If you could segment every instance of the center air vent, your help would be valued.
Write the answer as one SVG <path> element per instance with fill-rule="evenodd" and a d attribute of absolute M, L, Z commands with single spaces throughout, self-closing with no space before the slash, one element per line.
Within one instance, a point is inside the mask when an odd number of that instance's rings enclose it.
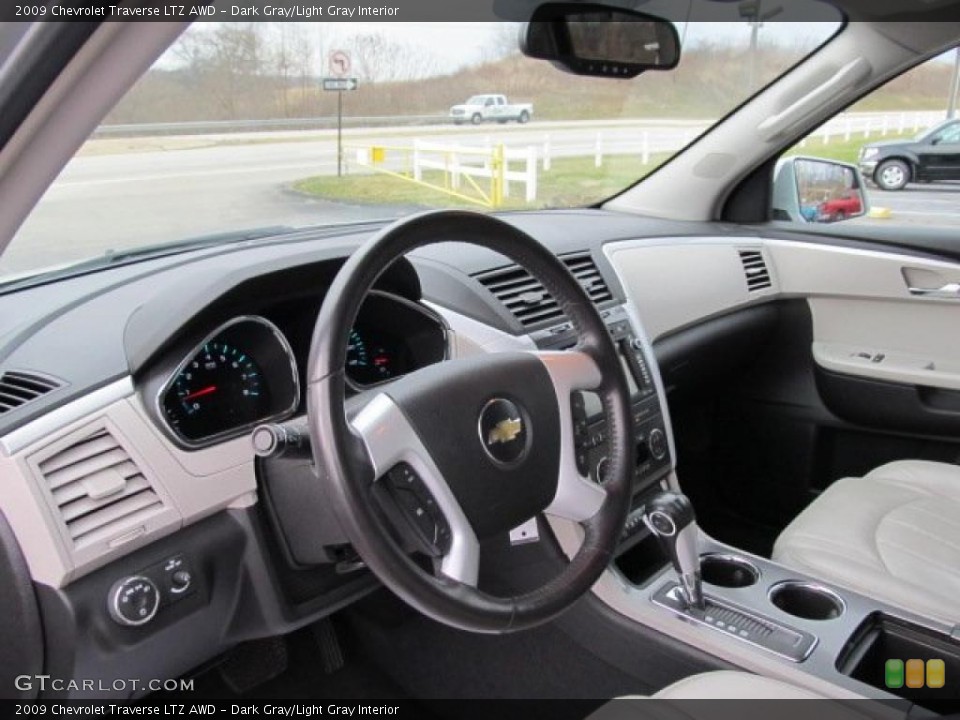
<path fill-rule="evenodd" d="M 770 274 L 761 251 L 757 250 L 740 250 L 739 254 L 744 270 L 747 286 L 749 292 L 756 292 L 765 289 L 770 288 L 772 285 Z"/>
<path fill-rule="evenodd" d="M 87 545 L 112 538 L 128 529 L 133 528 L 164 509 L 164 503 L 128 453 L 107 428 L 101 428 L 39 462 L 38 468 L 44 479 L 75 548 L 79 549 Z"/>
<path fill-rule="evenodd" d="M 504 305 L 525 327 L 543 324 L 564 317 L 555 299 L 550 295 L 539 281 L 534 278 L 524 269 L 517 266 L 507 268 L 477 275 L 477 279 L 501 301 Z M 612 294 L 589 253 L 582 253 L 561 258 L 596 305 L 600 305 L 612 300 Z"/>
<path fill-rule="evenodd" d="M 62 383 L 54 378 L 36 373 L 21 371 L 7 371 L 0 374 L 0 415 L 23 405 L 60 387 Z"/>

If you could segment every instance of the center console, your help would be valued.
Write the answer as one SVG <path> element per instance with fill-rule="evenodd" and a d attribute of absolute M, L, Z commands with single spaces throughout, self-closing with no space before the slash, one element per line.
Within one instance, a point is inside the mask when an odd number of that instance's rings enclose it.
<path fill-rule="evenodd" d="M 818 689 L 828 686 L 844 689 L 857 696 L 905 702 L 895 707 L 911 715 L 960 712 L 960 624 L 951 628 L 852 591 L 828 585 L 766 559 L 739 552 L 699 533 L 689 500 L 680 493 L 664 491 L 647 500 L 644 523 L 662 547 L 662 564 L 643 577 L 627 578 L 618 568 L 609 574 L 620 581 L 618 609 L 638 621 L 674 635 L 745 668 Z"/>

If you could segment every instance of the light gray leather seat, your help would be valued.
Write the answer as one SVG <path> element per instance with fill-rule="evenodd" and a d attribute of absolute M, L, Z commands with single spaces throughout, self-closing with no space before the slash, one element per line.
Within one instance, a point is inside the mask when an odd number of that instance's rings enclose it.
<path fill-rule="evenodd" d="M 745 717 L 774 715 L 781 720 L 806 720 L 814 711 L 818 720 L 888 720 L 905 717 L 902 712 L 892 711 L 885 705 L 859 700 L 852 703 L 847 701 L 830 701 L 824 696 L 785 682 L 766 677 L 738 671 L 715 671 L 687 677 L 649 697 L 636 696 L 620 698 L 601 706 L 587 720 L 741 720 Z M 761 712 L 747 712 L 750 708 L 741 702 L 701 702 L 705 700 L 733 700 L 778 701 L 750 707 Z M 784 700 L 819 700 L 818 704 L 779 702 Z"/>
<path fill-rule="evenodd" d="M 960 466 L 922 461 L 896 461 L 876 469 L 861 478 L 845 478 L 834 483 L 783 531 L 774 546 L 774 560 L 820 579 L 949 624 L 960 621 L 960 482 Z"/>
<path fill-rule="evenodd" d="M 745 672 L 731 671 L 715 671 L 687 677 L 667 687 L 653 695 L 652 699 L 679 700 L 734 699 L 772 700 L 789 699 L 824 699 L 824 696 L 778 680 Z"/>

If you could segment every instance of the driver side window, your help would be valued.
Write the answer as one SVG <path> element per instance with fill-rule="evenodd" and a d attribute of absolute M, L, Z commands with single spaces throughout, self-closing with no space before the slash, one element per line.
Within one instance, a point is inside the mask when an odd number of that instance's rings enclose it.
<path fill-rule="evenodd" d="M 803 224 L 845 222 L 864 224 L 908 224 L 912 226 L 960 227 L 960 119 L 957 94 L 960 89 L 955 73 L 958 48 L 930 60 L 891 81 L 816 129 L 780 158 L 775 172 L 772 219 Z"/>
<path fill-rule="evenodd" d="M 960 121 L 948 126 L 939 132 L 936 137 L 936 143 L 942 145 L 957 144 L 960 140 Z"/>

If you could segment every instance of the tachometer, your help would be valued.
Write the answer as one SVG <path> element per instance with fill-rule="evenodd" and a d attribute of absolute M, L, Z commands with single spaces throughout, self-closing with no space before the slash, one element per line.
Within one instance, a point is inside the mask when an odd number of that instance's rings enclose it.
<path fill-rule="evenodd" d="M 367 354 L 366 344 L 357 330 L 353 329 L 350 334 L 348 341 L 347 352 L 347 359 L 346 364 L 348 369 L 348 373 L 352 375 L 356 372 L 369 366 L 369 358 Z"/>
<path fill-rule="evenodd" d="M 359 385 L 371 385 L 391 379 L 398 374 L 393 352 L 382 343 L 372 344 L 367 340 L 368 332 L 355 327 L 350 334 L 348 342 L 346 368 L 348 377 Z"/>
<path fill-rule="evenodd" d="M 355 323 L 349 334 L 345 367 L 347 379 L 355 391 L 401 377 L 420 368 L 445 359 L 447 355 L 447 339 L 444 324 L 438 316 L 417 303 L 380 291 L 371 291 L 360 310 Z"/>
<path fill-rule="evenodd" d="M 224 324 L 197 346 L 180 364 L 165 385 L 159 397 L 159 410 L 176 438 L 188 445 L 195 446 L 237 434 L 257 423 L 289 415 L 299 405 L 299 382 L 294 359 L 288 343 L 278 329 L 266 319 L 255 316 L 244 316 Z"/>

